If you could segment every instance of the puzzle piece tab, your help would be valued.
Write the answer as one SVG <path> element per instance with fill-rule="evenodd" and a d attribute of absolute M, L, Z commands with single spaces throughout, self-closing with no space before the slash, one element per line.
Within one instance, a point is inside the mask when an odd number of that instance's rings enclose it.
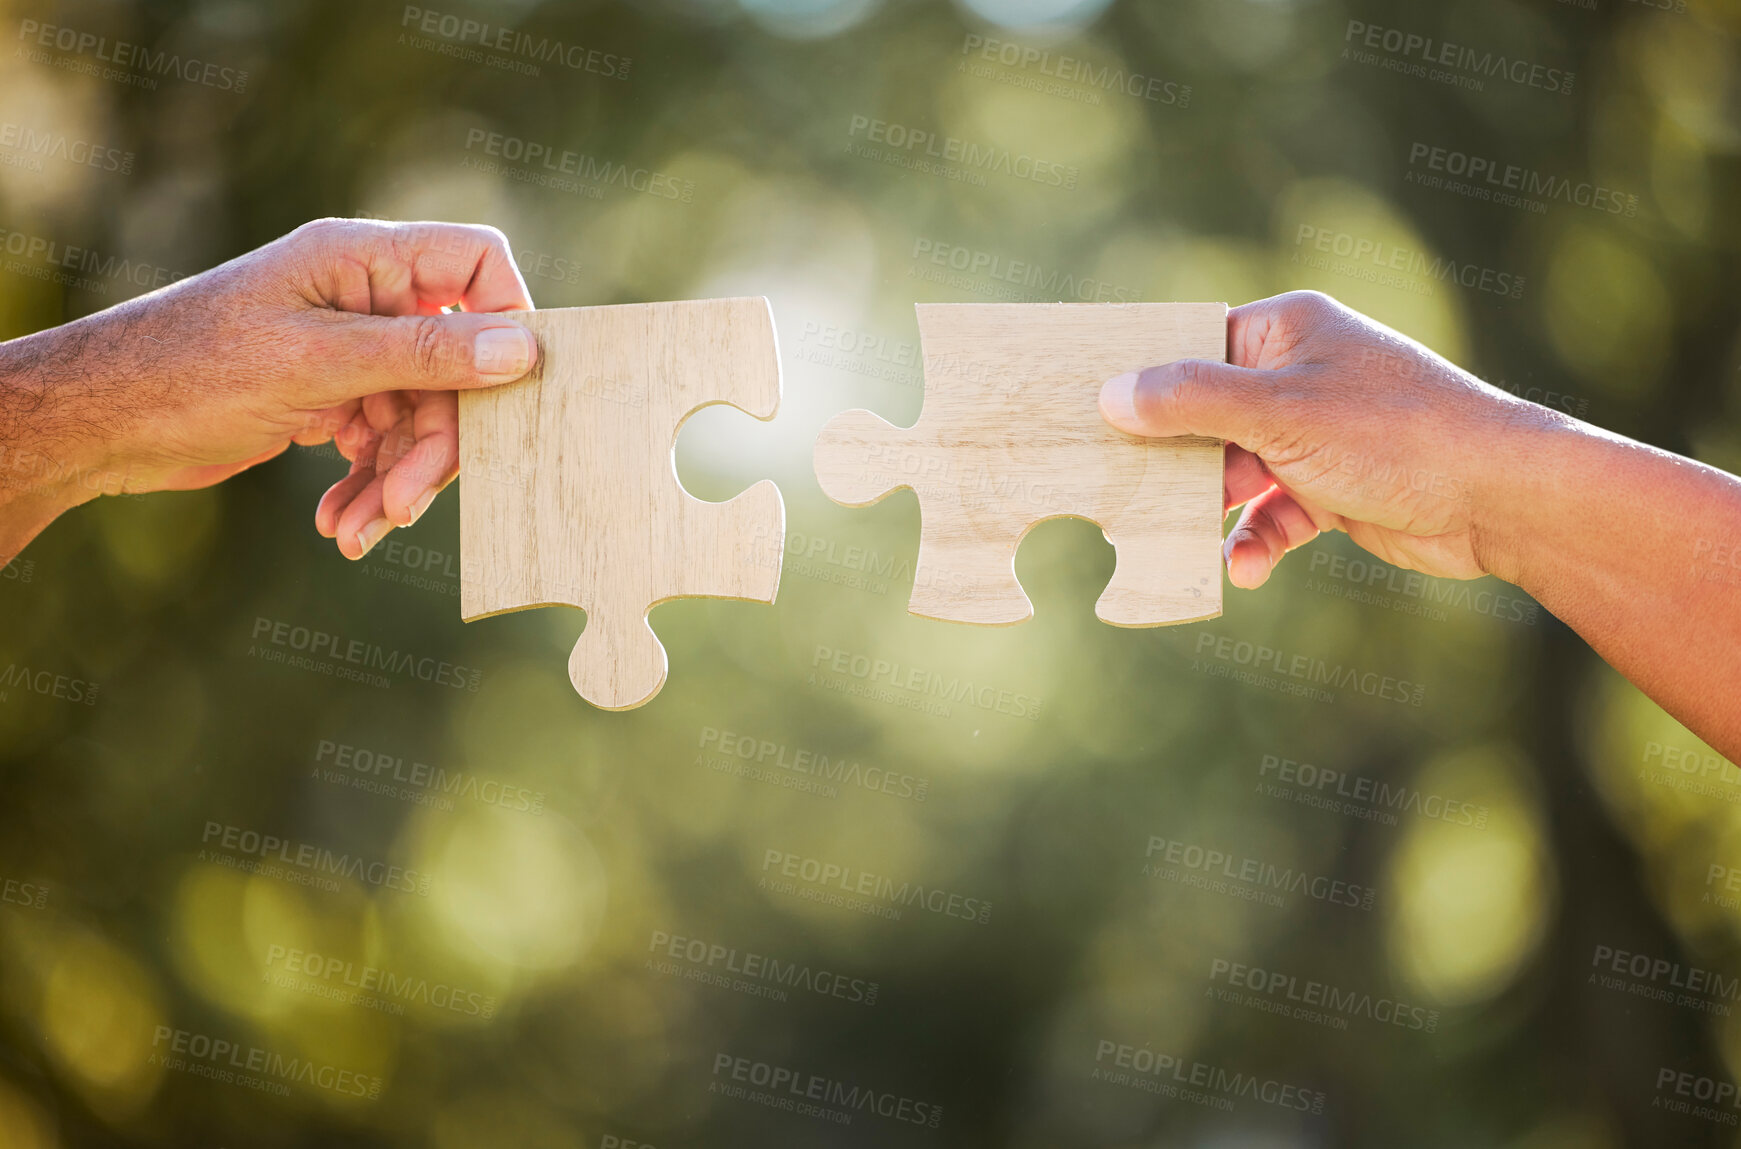
<path fill-rule="evenodd" d="M 646 620 L 651 607 L 675 597 L 707 597 L 774 602 L 783 554 L 784 507 L 776 486 L 766 479 L 726 503 L 714 504 L 691 497 L 678 482 L 673 455 L 679 428 L 692 412 L 715 403 L 729 403 L 764 421 L 775 416 L 780 394 L 780 369 L 770 306 L 762 297 L 510 312 L 539 339 L 540 363 L 531 375 L 509 386 L 460 393 L 462 616 L 466 621 L 538 606 L 571 605 L 587 611 L 586 622 L 569 662 L 570 679 L 583 698 L 604 709 L 630 709 L 651 700 L 667 678 L 667 654 Z"/>
<path fill-rule="evenodd" d="M 941 620 L 997 625 L 1026 621 L 1034 611 L 1013 570 L 1015 553 L 1027 530 L 1051 517 L 1080 517 L 1097 523 L 1118 553 L 1115 573 L 1096 605 L 1097 617 L 1114 625 L 1137 628 L 1217 617 L 1221 610 L 1221 526 L 1223 515 L 1223 444 L 1208 438 L 1143 439 L 1116 431 L 1099 416 L 1097 396 L 1103 382 L 1122 373 L 1185 358 L 1225 360 L 1227 307 L 1223 304 L 924 304 L 917 306 L 926 382 L 922 415 L 912 428 L 897 428 L 869 411 L 848 411 L 826 424 L 816 443 L 815 469 L 824 493 L 845 506 L 866 506 L 905 486 L 920 500 L 921 534 L 910 612 Z"/>

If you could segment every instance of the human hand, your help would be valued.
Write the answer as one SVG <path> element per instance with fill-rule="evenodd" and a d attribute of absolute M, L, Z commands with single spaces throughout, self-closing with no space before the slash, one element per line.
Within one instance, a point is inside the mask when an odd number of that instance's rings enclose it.
<path fill-rule="evenodd" d="M 1422 346 L 1317 292 L 1293 292 L 1233 308 L 1229 314 L 1229 364 L 1187 359 L 1109 380 L 1099 397 L 1103 416 L 1120 431 L 1150 437 L 1198 435 L 1226 439 L 1225 507 L 1245 507 L 1223 546 L 1230 579 L 1237 587 L 1260 587 L 1283 556 L 1329 529 L 1343 530 L 1360 545 L 1388 563 L 1440 577 L 1467 579 L 1490 573 L 1518 581 L 1497 523 L 1507 487 L 1498 478 L 1518 450 L 1503 432 L 1510 427 L 1551 423 L 1557 415 L 1485 384 Z"/>
<path fill-rule="evenodd" d="M 510 383 L 532 369 L 537 343 L 526 328 L 488 314 L 533 307 L 503 234 L 492 228 L 454 224 L 322 219 L 215 269 L 72 324 L 17 342 L 13 364 L 55 374 L 52 405 L 66 422 L 81 421 L 82 468 L 120 477 L 119 489 L 128 493 L 207 487 L 282 453 L 292 442 L 311 446 L 331 439 L 353 466 L 319 501 L 315 526 L 349 558 L 359 559 L 393 527 L 411 525 L 458 472 L 457 390 Z"/>

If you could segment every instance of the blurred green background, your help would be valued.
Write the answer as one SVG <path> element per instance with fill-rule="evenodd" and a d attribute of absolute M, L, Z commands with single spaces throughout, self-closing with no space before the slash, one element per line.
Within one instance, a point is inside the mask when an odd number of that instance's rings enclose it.
<path fill-rule="evenodd" d="M 312 530 L 315 499 L 344 469 L 330 447 L 293 453 L 210 492 L 101 499 L 62 519 L 0 575 L 0 1145 L 573 1147 L 770 1145 L 1590 1147 L 1735 1144 L 1741 962 L 1741 775 L 1602 665 L 1572 633 L 1503 584 L 1416 583 L 1328 537 L 1204 625 L 1128 632 L 1092 618 L 1113 554 L 1092 524 L 1046 523 L 1017 558 L 1037 618 L 1013 629 L 959 628 L 906 615 L 919 518 L 910 492 L 853 512 L 821 497 L 808 446 L 829 415 L 858 405 L 910 424 L 922 404 L 915 300 L 1249 300 L 1296 287 L 1326 290 L 1513 392 L 1728 469 L 1740 469 L 1741 9 L 1733 0 L 1338 4 L 1329 0 L 696 0 L 385 3 L 91 0 L 5 6 L 0 44 L 0 335 L 37 331 L 226 260 L 321 215 L 483 221 L 505 229 L 540 306 L 767 294 L 781 335 L 785 399 L 774 423 L 711 407 L 683 428 L 678 469 L 691 493 L 716 500 L 772 477 L 786 496 L 789 552 L 777 606 L 683 600 L 654 611 L 672 675 L 651 706 L 611 715 L 578 700 L 564 670 L 582 615 L 558 608 L 460 624 L 457 491 L 356 565 Z M 316 632 L 462 668 L 454 686 L 401 672 L 360 683 L 295 658 Z M 853 694 L 861 656 L 1021 695 L 1020 714 L 896 690 Z M 1302 698 L 1247 679 L 1253 645 L 1306 656 L 1377 687 Z M 527 146 L 578 156 L 563 180 L 524 160 Z M 1518 173 L 1511 199 L 1468 185 L 1469 170 Z"/>

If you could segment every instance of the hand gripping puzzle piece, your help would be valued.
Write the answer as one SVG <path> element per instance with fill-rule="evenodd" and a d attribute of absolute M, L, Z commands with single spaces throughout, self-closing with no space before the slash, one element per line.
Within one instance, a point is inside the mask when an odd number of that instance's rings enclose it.
<path fill-rule="evenodd" d="M 526 378 L 504 387 L 460 393 L 462 616 L 466 621 L 533 607 L 568 604 L 586 610 L 586 623 L 569 661 L 570 679 L 581 697 L 606 710 L 642 706 L 661 689 L 667 674 L 667 654 L 646 619 L 651 607 L 678 596 L 775 601 L 783 553 L 784 507 L 776 485 L 765 479 L 726 503 L 708 503 L 690 496 L 678 482 L 674 458 L 677 434 L 687 417 L 707 404 L 728 403 L 763 421 L 774 418 L 780 397 L 780 368 L 771 310 L 763 297 L 518 312 L 507 316 L 533 330 L 539 344 L 539 364 Z"/>
<path fill-rule="evenodd" d="M 1225 360 L 1227 307 L 1213 303 L 1061 304 L 918 304 L 926 390 L 921 415 L 913 428 L 898 428 L 867 410 L 848 411 L 827 423 L 816 441 L 815 469 L 824 493 L 845 506 L 867 506 L 902 487 L 914 489 L 920 502 L 921 536 L 909 610 L 916 616 L 999 626 L 1026 621 L 1034 611 L 1015 574 L 1014 558 L 1021 540 L 1036 523 L 1063 516 L 1096 522 L 1117 552 L 1115 573 L 1095 606 L 1099 619 L 1124 628 L 1174 624 L 1216 617 L 1221 611 L 1221 527 L 1223 515 L 1223 443 L 1199 437 L 1147 439 L 1124 434 L 1103 422 L 1097 396 L 1104 381 L 1123 373 L 1184 358 Z"/>

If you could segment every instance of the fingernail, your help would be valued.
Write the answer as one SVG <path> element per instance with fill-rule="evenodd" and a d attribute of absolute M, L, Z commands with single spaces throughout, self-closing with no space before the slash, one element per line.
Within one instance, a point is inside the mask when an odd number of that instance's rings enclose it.
<path fill-rule="evenodd" d="M 372 521 L 356 534 L 355 538 L 360 551 L 358 558 L 365 556 L 381 539 L 391 528 L 391 524 L 388 519 L 381 517 Z"/>
<path fill-rule="evenodd" d="M 435 488 L 431 488 L 410 507 L 409 516 L 409 525 L 416 523 L 427 509 L 438 493 Z"/>
<path fill-rule="evenodd" d="M 1099 396 L 1099 408 L 1104 419 L 1116 428 L 1131 434 L 1142 434 L 1134 406 L 1134 392 L 1139 377 L 1137 372 L 1130 372 L 1115 377 L 1104 384 Z"/>
<path fill-rule="evenodd" d="M 481 377 L 501 382 L 505 382 L 520 378 L 530 369 L 536 355 L 535 338 L 529 330 L 516 326 L 490 328 L 480 331 L 476 337 L 474 347 L 475 368 Z"/>

